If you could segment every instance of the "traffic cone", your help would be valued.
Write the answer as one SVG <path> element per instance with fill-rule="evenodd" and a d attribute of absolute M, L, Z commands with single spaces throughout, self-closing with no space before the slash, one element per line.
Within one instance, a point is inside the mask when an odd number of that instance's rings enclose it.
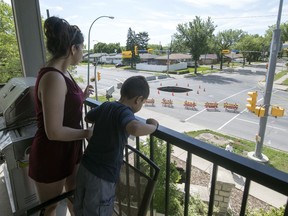
<path fill-rule="evenodd" d="M 174 96 L 174 92 L 172 92 L 172 96 Z"/>

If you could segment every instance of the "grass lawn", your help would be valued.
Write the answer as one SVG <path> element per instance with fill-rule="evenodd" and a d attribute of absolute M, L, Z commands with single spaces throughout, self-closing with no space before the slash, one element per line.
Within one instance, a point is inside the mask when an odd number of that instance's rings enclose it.
<path fill-rule="evenodd" d="M 246 140 L 237 138 L 219 133 L 209 130 L 198 130 L 200 131 L 195 131 L 187 132 L 186 134 L 192 137 L 196 137 L 201 134 L 204 133 L 208 133 L 212 134 L 216 136 L 216 138 L 219 137 L 224 138 L 231 141 L 230 144 L 233 148 L 233 152 L 244 157 L 246 157 L 248 152 L 255 151 L 255 146 L 256 146 L 255 142 L 253 142 Z M 263 150 L 262 153 L 268 157 L 269 161 L 267 165 L 275 168 L 284 172 L 288 173 L 288 153 L 265 146 L 263 146 Z M 221 145 L 217 145 L 218 147 L 223 148 L 225 149 L 226 145 L 226 144 L 222 146 Z M 215 144 L 206 140 L 202 140 L 211 144 Z"/>
<path fill-rule="evenodd" d="M 200 74 L 207 74 L 211 73 L 218 72 L 220 71 L 217 69 L 211 70 L 211 67 L 203 66 L 201 66 L 197 68 L 197 72 L 198 76 Z M 186 69 L 180 70 L 178 70 L 177 73 L 179 74 L 183 74 L 188 73 L 193 76 L 197 76 L 194 72 L 195 70 L 196 69 L 191 67 Z"/>
<path fill-rule="evenodd" d="M 288 79 L 285 79 L 282 83 L 282 85 L 288 85 Z"/>
<path fill-rule="evenodd" d="M 276 74 L 275 73 L 274 80 L 275 82 L 277 80 L 288 74 L 288 70 L 284 70 L 280 72 Z M 288 85 L 288 79 L 286 79 L 280 84 L 284 85 Z"/>
<path fill-rule="evenodd" d="M 106 96 L 100 95 L 98 95 L 98 101 L 104 103 L 102 102 L 106 102 L 107 101 Z M 91 98 L 95 100 L 96 100 L 96 96 L 91 96 L 93 97 L 89 97 Z M 110 101 L 115 101 L 115 98 L 110 98 Z"/>
<path fill-rule="evenodd" d="M 280 72 L 276 74 L 275 73 L 274 80 L 275 81 L 279 79 L 285 75 L 288 74 L 288 70 L 284 70 Z"/>

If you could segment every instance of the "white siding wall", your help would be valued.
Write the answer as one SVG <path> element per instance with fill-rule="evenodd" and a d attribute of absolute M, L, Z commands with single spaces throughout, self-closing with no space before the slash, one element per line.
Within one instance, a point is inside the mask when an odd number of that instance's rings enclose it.
<path fill-rule="evenodd" d="M 140 64 L 136 64 L 136 69 L 139 70 L 155 71 L 164 72 L 162 71 L 167 71 L 167 66 L 165 65 L 149 65 L 146 63 L 138 63 Z M 180 62 L 182 63 L 174 64 L 170 65 L 169 67 L 169 71 L 174 71 L 184 69 L 188 68 L 187 67 L 187 62 Z"/>
<path fill-rule="evenodd" d="M 117 58 L 106 57 L 106 58 L 101 60 L 104 62 L 110 64 L 121 64 L 122 62 L 122 58 Z"/>

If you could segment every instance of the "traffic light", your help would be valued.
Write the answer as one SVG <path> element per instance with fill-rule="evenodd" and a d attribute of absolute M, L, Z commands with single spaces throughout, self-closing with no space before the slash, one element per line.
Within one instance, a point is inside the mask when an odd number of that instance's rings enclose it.
<path fill-rule="evenodd" d="M 284 113 L 285 109 L 281 107 L 277 106 L 272 106 L 271 111 L 271 115 L 275 117 L 280 117 L 284 116 Z"/>
<path fill-rule="evenodd" d="M 254 111 L 257 116 L 260 117 L 264 117 L 265 113 L 265 108 L 261 106 L 256 106 L 255 109 L 255 111 Z"/>
<path fill-rule="evenodd" d="M 138 55 L 138 46 L 134 46 L 134 50 L 135 56 Z"/>
<path fill-rule="evenodd" d="M 253 92 L 248 92 L 248 94 L 250 97 L 251 98 L 247 98 L 248 104 L 246 104 L 246 107 L 249 111 L 254 112 L 255 112 L 256 104 L 258 95 L 257 91 Z"/>
<path fill-rule="evenodd" d="M 101 77 L 101 73 L 99 72 L 97 72 L 97 80 L 100 81 Z"/>

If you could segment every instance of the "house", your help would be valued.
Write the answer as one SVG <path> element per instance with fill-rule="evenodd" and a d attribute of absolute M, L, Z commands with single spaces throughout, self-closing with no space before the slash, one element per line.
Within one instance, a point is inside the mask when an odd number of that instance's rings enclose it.
<path fill-rule="evenodd" d="M 204 55 L 200 55 L 199 62 L 199 64 L 206 64 L 204 65 L 214 64 L 218 63 L 218 58 L 216 54 L 202 54 Z"/>
<path fill-rule="evenodd" d="M 169 57 L 169 61 L 170 65 L 175 64 L 182 62 L 191 62 L 192 60 L 192 56 L 189 54 L 173 53 L 169 55 L 167 55 L 159 56 L 149 61 L 148 60 L 148 64 L 165 65 L 167 65 L 168 59 Z"/>
<path fill-rule="evenodd" d="M 147 53 L 141 53 L 139 54 L 140 60 L 140 62 L 143 63 L 149 63 L 147 62 L 151 61 L 157 57 L 158 57 L 158 55 Z"/>
<path fill-rule="evenodd" d="M 225 56 L 225 61 L 232 62 L 243 62 L 243 54 L 241 53 L 237 54 L 232 52 L 231 53 L 223 55 L 224 58 Z"/>
<path fill-rule="evenodd" d="M 187 67 L 187 62 L 191 62 L 191 55 L 175 53 L 175 54 L 166 55 L 160 56 L 152 55 L 141 63 L 136 64 L 136 70 L 157 71 L 161 72 L 166 71 L 175 71 L 188 68 Z"/>
<path fill-rule="evenodd" d="M 102 63 L 107 64 L 120 64 L 122 61 L 122 56 L 121 52 L 120 54 L 111 53 L 113 54 L 101 53 L 90 53 L 89 57 L 90 61 L 91 62 L 95 63 L 97 61 L 98 64 Z M 88 60 L 88 53 L 84 53 L 86 54 L 83 54 L 83 60 L 86 61 Z"/>
<path fill-rule="evenodd" d="M 104 62 L 105 58 L 108 54 L 106 53 L 91 53 L 90 52 L 89 57 L 90 62 L 96 62 L 100 63 Z M 88 61 L 88 53 L 84 53 L 86 54 L 83 54 L 83 60 Z"/>
<path fill-rule="evenodd" d="M 121 64 L 122 62 L 122 55 L 121 53 L 115 54 L 114 53 L 106 56 L 105 57 L 105 61 L 103 61 L 104 63 L 109 64 Z"/>

